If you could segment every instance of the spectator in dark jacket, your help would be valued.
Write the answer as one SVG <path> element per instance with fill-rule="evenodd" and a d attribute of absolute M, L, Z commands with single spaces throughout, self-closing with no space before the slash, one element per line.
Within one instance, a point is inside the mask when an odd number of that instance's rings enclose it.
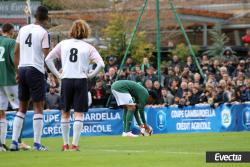
<path fill-rule="evenodd" d="M 161 89 L 162 89 L 160 84 L 159 81 L 154 81 L 153 84 L 153 89 L 156 93 L 158 97 L 157 99 L 158 103 L 160 103 L 161 95 Z"/>
<path fill-rule="evenodd" d="M 177 92 L 179 88 L 178 86 L 179 84 L 178 80 L 172 80 L 170 84 L 169 89 L 171 93 L 173 96 L 177 96 Z"/>
<path fill-rule="evenodd" d="M 192 90 L 192 95 L 190 99 L 190 105 L 194 105 L 200 103 L 200 97 L 201 95 L 199 89 L 197 87 L 193 87 Z"/>
<path fill-rule="evenodd" d="M 97 80 L 95 85 L 93 89 L 92 88 L 91 93 L 93 100 L 93 106 L 98 107 L 104 107 L 104 105 L 107 99 L 106 92 L 105 87 L 104 89 L 103 81 L 101 80 Z"/>
<path fill-rule="evenodd" d="M 227 92 L 225 91 L 224 90 L 221 86 L 218 86 L 216 89 L 216 96 L 214 100 L 214 106 L 217 107 L 221 104 L 224 103 L 229 102 L 229 100 Z"/>
<path fill-rule="evenodd" d="M 250 101 L 250 92 L 248 88 L 244 85 L 240 85 L 242 86 L 239 86 L 238 91 L 238 97 L 240 98 L 238 98 L 240 102 L 243 102 Z"/>
<path fill-rule="evenodd" d="M 187 64 L 186 65 L 192 73 L 195 73 L 197 71 L 196 66 L 193 62 L 192 58 L 193 57 L 189 56 L 187 58 Z"/>
<path fill-rule="evenodd" d="M 174 71 L 172 67 L 168 67 L 167 72 L 167 74 L 164 80 L 164 85 L 165 87 L 169 87 L 174 79 L 179 79 L 175 77 L 175 75 Z"/>
<path fill-rule="evenodd" d="M 188 90 L 188 86 L 186 82 L 182 82 L 180 87 L 177 91 L 177 93 L 175 97 L 175 103 L 178 104 L 180 103 L 181 99 L 185 98 L 187 95 L 188 94 L 186 94 Z M 181 103 L 183 103 L 182 101 Z"/>
<path fill-rule="evenodd" d="M 132 58 L 130 57 L 128 57 L 124 66 L 125 70 L 126 68 L 128 72 L 130 71 L 132 67 L 135 67 L 135 64 Z"/>
<path fill-rule="evenodd" d="M 60 101 L 60 97 L 56 92 L 56 87 L 50 87 L 49 91 L 46 95 L 45 108 L 48 109 L 59 109 Z"/>

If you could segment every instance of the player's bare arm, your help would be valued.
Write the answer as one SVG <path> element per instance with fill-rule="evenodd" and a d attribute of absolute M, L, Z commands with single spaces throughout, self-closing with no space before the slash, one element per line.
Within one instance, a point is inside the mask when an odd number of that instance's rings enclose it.
<path fill-rule="evenodd" d="M 16 71 L 16 81 L 18 82 L 19 81 L 19 77 L 18 68 L 20 57 L 20 44 L 18 43 L 16 43 L 14 53 L 14 63 Z"/>

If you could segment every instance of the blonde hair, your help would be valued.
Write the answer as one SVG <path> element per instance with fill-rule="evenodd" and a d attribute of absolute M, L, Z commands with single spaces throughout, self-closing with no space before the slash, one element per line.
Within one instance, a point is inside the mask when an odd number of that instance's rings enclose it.
<path fill-rule="evenodd" d="M 90 36 L 91 32 L 91 30 L 89 26 L 86 21 L 82 20 L 77 20 L 75 21 L 74 21 L 69 33 L 70 37 L 77 39 L 81 39 L 88 38 Z"/>

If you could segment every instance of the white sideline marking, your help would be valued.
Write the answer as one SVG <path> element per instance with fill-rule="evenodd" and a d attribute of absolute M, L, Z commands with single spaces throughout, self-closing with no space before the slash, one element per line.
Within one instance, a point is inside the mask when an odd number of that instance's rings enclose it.
<path fill-rule="evenodd" d="M 151 151 L 136 150 L 124 150 L 108 149 L 98 149 L 97 151 L 112 152 L 132 153 L 139 153 L 152 152 L 150 153 L 155 152 L 157 152 L 171 154 L 182 154 L 191 155 L 189 154 L 194 155 L 203 155 L 203 153 L 199 152 L 185 152 L 169 151 L 155 151 L 149 150 Z"/>

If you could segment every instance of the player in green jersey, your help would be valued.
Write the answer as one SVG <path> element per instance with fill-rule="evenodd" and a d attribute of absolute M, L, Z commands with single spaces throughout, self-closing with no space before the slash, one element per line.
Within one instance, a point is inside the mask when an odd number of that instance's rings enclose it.
<path fill-rule="evenodd" d="M 9 149 L 6 145 L 7 126 L 7 122 L 5 112 L 6 111 L 8 107 L 8 106 L 9 101 L 11 105 L 13 110 L 17 110 L 19 105 L 18 94 L 18 87 L 15 78 L 16 76 L 14 62 L 14 56 L 15 40 L 11 38 L 14 36 L 14 26 L 11 24 L 6 23 L 2 27 L 2 36 L 0 36 L 0 151 L 5 151 Z M 20 147 L 25 150 L 30 148 L 31 147 L 23 143 L 21 143 L 21 138 L 19 138 Z"/>
<path fill-rule="evenodd" d="M 17 92 L 18 92 L 18 89 L 17 84 L 15 78 L 15 69 L 13 61 L 14 57 L 14 54 L 15 40 L 10 38 L 13 34 L 14 33 L 14 29 L 13 25 L 9 24 L 5 24 L 2 28 L 2 36 L 0 36 L 0 89 L 0 139 L 2 145 L 3 151 L 7 149 L 6 143 L 5 143 L 7 132 L 7 122 L 5 112 L 7 110 L 9 101 L 13 109 L 17 109 L 19 104 Z"/>
<path fill-rule="evenodd" d="M 146 131 L 150 134 L 152 133 L 152 129 L 147 125 L 144 113 L 144 109 L 145 105 L 149 104 L 153 104 L 156 98 L 156 96 L 154 92 L 148 92 L 146 88 L 145 88 L 141 85 L 140 84 L 133 81 L 125 80 L 121 80 L 114 82 L 111 87 L 112 93 L 114 96 L 117 102 L 118 106 L 123 106 L 124 110 L 123 122 L 124 130 L 123 135 L 121 136 L 128 137 L 138 137 L 138 135 L 134 135 L 131 131 L 131 125 L 134 113 L 136 117 L 136 112 L 138 112 L 140 116 L 142 123 L 142 124 Z"/>

